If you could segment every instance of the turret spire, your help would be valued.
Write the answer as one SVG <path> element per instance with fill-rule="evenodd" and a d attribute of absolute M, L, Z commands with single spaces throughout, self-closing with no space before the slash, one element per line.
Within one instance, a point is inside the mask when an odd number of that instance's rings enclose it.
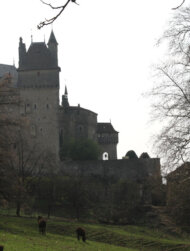
<path fill-rule="evenodd" d="M 25 59 L 26 53 L 26 47 L 24 43 L 23 42 L 22 36 L 21 38 L 20 36 L 19 43 L 19 66 L 20 68 L 23 64 Z"/>
<path fill-rule="evenodd" d="M 56 67 L 58 66 L 57 50 L 59 49 L 57 49 L 58 45 L 57 47 L 58 44 L 55 37 L 53 30 L 52 29 L 48 43 L 48 47 L 50 52 L 52 56 L 52 58 Z"/>
<path fill-rule="evenodd" d="M 54 34 L 53 30 L 52 29 L 48 43 L 48 47 L 50 44 L 54 44 L 58 45 L 57 41 Z"/>
<path fill-rule="evenodd" d="M 65 84 L 65 93 L 64 93 L 67 97 L 68 95 L 67 86 Z"/>
<path fill-rule="evenodd" d="M 65 108 L 69 107 L 68 97 L 68 93 L 66 85 L 65 86 L 65 91 L 63 96 L 62 94 L 62 106 Z"/>

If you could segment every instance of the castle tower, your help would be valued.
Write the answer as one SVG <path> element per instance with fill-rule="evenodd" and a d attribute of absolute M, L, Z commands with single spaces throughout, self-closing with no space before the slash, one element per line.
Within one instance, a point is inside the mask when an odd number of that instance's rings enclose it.
<path fill-rule="evenodd" d="M 101 147 L 102 150 L 101 153 L 103 160 L 106 155 L 106 159 L 117 159 L 117 151 L 118 137 L 118 133 L 113 127 L 111 123 L 97 123 L 97 138 L 98 142 Z"/>
<path fill-rule="evenodd" d="M 19 66 L 17 70 L 18 72 L 18 81 L 17 85 L 20 91 L 22 103 L 20 109 L 20 113 L 28 118 L 30 125 L 30 132 L 28 132 L 29 141 L 39 149 L 39 152 L 52 152 L 58 160 L 59 147 L 58 122 L 57 113 L 59 105 L 59 76 L 60 68 L 58 67 L 57 52 L 57 42 L 54 34 L 52 30 L 47 48 L 45 42 L 32 42 L 27 51 L 26 52 L 25 45 L 20 38 L 19 47 Z"/>

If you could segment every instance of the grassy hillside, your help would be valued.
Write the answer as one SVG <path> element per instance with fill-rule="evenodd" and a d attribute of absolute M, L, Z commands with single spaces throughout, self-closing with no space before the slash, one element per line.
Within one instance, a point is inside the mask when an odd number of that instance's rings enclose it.
<path fill-rule="evenodd" d="M 124 250 L 129 251 L 141 250 L 152 251 L 190 250 L 190 241 L 186 238 L 182 238 L 171 236 L 161 231 L 156 230 L 143 227 L 131 226 L 110 226 L 104 225 L 86 224 L 68 221 L 60 219 L 49 219 L 47 226 L 47 232 L 46 236 L 43 236 L 38 233 L 37 219 L 33 218 L 28 218 L 20 217 L 20 218 L 4 216 L 0 216 L 0 244 L 5 245 L 5 251 L 59 251 L 64 250 L 91 251 L 120 251 Z M 79 225 L 85 228 L 87 233 L 87 239 L 86 243 L 77 240 L 75 234 L 75 230 Z"/>

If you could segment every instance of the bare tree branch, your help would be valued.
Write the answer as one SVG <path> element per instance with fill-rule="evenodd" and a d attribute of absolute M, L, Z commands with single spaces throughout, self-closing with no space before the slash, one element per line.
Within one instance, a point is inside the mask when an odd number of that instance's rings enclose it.
<path fill-rule="evenodd" d="M 43 4 L 48 5 L 51 9 L 55 10 L 59 10 L 59 12 L 53 17 L 49 19 L 47 19 L 44 21 L 40 22 L 40 24 L 36 27 L 39 29 L 40 29 L 45 26 L 53 23 L 62 13 L 70 2 L 72 2 L 78 5 L 78 3 L 76 3 L 76 0 L 67 0 L 67 1 L 64 5 L 56 6 L 56 7 L 43 1 L 44 0 L 40 0 Z"/>
<path fill-rule="evenodd" d="M 174 10 L 175 10 L 181 7 L 185 2 L 185 0 L 183 0 L 181 4 L 178 6 L 174 8 L 171 9 Z"/>

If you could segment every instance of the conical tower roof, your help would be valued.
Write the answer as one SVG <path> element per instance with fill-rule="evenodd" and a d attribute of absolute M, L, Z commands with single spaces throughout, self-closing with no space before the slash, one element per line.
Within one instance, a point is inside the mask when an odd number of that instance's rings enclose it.
<path fill-rule="evenodd" d="M 69 106 L 68 97 L 68 93 L 66 85 L 65 88 L 65 92 L 63 96 L 62 94 L 62 105 L 64 108 L 68 108 Z"/>
<path fill-rule="evenodd" d="M 53 43 L 57 45 L 58 45 L 57 41 L 54 34 L 53 30 L 52 29 L 48 43 L 49 46 L 50 42 L 52 44 Z"/>
<path fill-rule="evenodd" d="M 65 84 L 65 90 L 64 94 L 67 95 L 68 95 L 67 86 Z"/>

